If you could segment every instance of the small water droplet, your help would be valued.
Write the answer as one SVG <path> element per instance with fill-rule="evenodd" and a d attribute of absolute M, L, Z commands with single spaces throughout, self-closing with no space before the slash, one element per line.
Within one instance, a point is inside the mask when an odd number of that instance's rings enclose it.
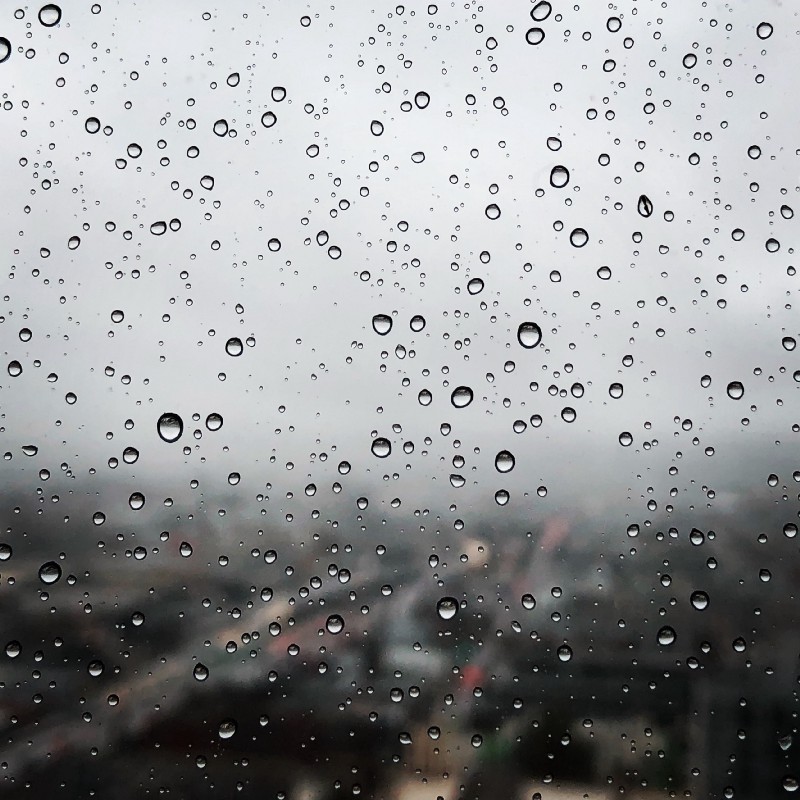
<path fill-rule="evenodd" d="M 370 132 L 375 136 L 379 136 L 383 134 L 384 128 L 383 124 L 377 120 L 373 120 L 370 124 Z"/>
<path fill-rule="evenodd" d="M 144 495 L 140 492 L 133 492 L 129 498 L 129 507 L 133 510 L 137 511 L 142 509 L 144 507 L 146 500 Z"/>
<path fill-rule="evenodd" d="M 557 655 L 560 661 L 567 662 L 571 660 L 573 656 L 573 652 L 570 646 L 566 644 L 562 644 L 557 650 Z"/>
<path fill-rule="evenodd" d="M 532 610 L 535 608 L 536 602 L 534 597 L 531 593 L 527 593 L 522 595 L 521 602 L 523 607 L 527 610 Z"/>
<path fill-rule="evenodd" d="M 5 648 L 5 654 L 10 658 L 15 658 L 19 656 L 21 652 L 22 648 L 20 642 L 15 640 L 11 640 L 13 641 L 8 642 Z"/>
<path fill-rule="evenodd" d="M 410 321 L 410 326 L 411 330 L 415 332 L 419 332 L 423 330 L 426 325 L 426 321 L 424 317 L 420 315 L 414 315 Z"/>
<path fill-rule="evenodd" d="M 193 669 L 193 676 L 198 682 L 202 682 L 206 680 L 209 676 L 209 669 L 205 665 L 201 663 L 197 663 Z"/>
<path fill-rule="evenodd" d="M 12 360 L 8 365 L 7 369 L 8 373 L 11 377 L 16 377 L 20 375 L 23 371 L 22 366 L 20 362 L 16 360 Z"/>
<path fill-rule="evenodd" d="M 274 126 L 277 121 L 277 117 L 274 112 L 270 111 L 265 111 L 261 118 L 262 125 L 266 128 L 270 128 Z"/>
<path fill-rule="evenodd" d="M 491 220 L 497 220 L 501 215 L 501 210 L 497 204 L 492 203 L 486 206 L 485 215 Z"/>
<path fill-rule="evenodd" d="M 232 719 L 226 719 L 221 722 L 218 727 L 218 734 L 221 739 L 229 739 L 236 733 L 237 727 L 236 721 Z"/>

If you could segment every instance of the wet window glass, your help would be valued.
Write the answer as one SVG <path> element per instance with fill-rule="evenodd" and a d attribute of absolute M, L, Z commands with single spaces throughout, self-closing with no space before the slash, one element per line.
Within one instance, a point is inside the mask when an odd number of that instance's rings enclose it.
<path fill-rule="evenodd" d="M 2 167 L 0 350 L 0 793 L 5 798 L 218 798 L 447 800 L 605 798 L 783 798 L 798 789 L 800 418 L 795 210 L 800 202 L 798 7 L 794 2 L 547 2 L 331 3 L 68 0 L 0 9 L 0 88 Z"/>

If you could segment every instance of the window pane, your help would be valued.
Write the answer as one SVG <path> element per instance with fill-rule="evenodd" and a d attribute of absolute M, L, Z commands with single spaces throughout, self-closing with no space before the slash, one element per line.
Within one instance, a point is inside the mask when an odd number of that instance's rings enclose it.
<path fill-rule="evenodd" d="M 0 539 L 0 780 L 4 797 L 107 797 L 438 798 L 783 797 L 797 789 L 798 509 L 800 486 L 795 240 L 798 196 L 798 13 L 793 3 L 518 3 L 309 4 L 72 2 L 0 9 L 3 170 L 0 434 L 4 485 Z"/>

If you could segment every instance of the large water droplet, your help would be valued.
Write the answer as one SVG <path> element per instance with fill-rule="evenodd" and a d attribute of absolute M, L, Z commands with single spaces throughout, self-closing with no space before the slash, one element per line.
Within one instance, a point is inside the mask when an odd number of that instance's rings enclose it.
<path fill-rule="evenodd" d="M 570 234 L 570 242 L 575 248 L 580 248 L 588 244 L 589 238 L 587 231 L 582 228 L 574 228 Z"/>
<path fill-rule="evenodd" d="M 339 634 L 344 628 L 344 620 L 339 614 L 331 614 L 326 621 L 326 628 L 329 633 L 334 634 Z"/>
<path fill-rule="evenodd" d="M 241 339 L 237 337 L 230 337 L 225 344 L 225 350 L 228 355 L 235 357 L 241 356 L 243 352 L 244 347 Z"/>
<path fill-rule="evenodd" d="M 456 615 L 459 609 L 458 601 L 454 597 L 446 596 L 438 600 L 436 608 L 438 616 L 445 621 L 453 619 Z"/>
<path fill-rule="evenodd" d="M 391 444 L 389 440 L 383 437 L 379 437 L 374 439 L 371 445 L 371 450 L 374 455 L 380 458 L 387 458 L 391 453 Z"/>
<path fill-rule="evenodd" d="M 383 134 L 384 128 L 383 124 L 377 120 L 373 120 L 370 124 L 370 132 L 375 136 L 379 136 Z"/>
<path fill-rule="evenodd" d="M 459 408 L 463 408 L 469 405 L 473 399 L 473 390 L 467 386 L 458 386 L 453 391 L 451 395 L 451 402 L 454 407 Z"/>
<path fill-rule="evenodd" d="M 570 175 L 569 170 L 564 165 L 557 165 L 552 168 L 550 175 L 550 184 L 555 188 L 563 188 L 569 183 Z"/>
<path fill-rule="evenodd" d="M 389 315 L 380 313 L 373 316 L 372 323 L 373 330 L 380 335 L 386 335 L 391 331 L 393 323 L 392 319 Z"/>
<path fill-rule="evenodd" d="M 663 626 L 658 632 L 657 637 L 658 643 L 663 646 L 669 646 L 673 644 L 677 637 L 674 629 L 669 626 Z"/>
<path fill-rule="evenodd" d="M 640 215 L 646 218 L 651 216 L 653 212 L 653 205 L 650 199 L 646 195 L 642 194 L 638 199 L 637 210 Z"/>
<path fill-rule="evenodd" d="M 48 585 L 56 583 L 62 577 L 62 570 L 59 564 L 54 561 L 49 561 L 41 565 L 38 572 L 39 578 L 43 583 Z"/>
<path fill-rule="evenodd" d="M 4 62 L 10 57 L 11 53 L 11 44 L 9 40 L 5 37 L 0 37 L 0 63 Z"/>
<path fill-rule="evenodd" d="M 547 19 L 552 11 L 552 4 L 547 0 L 541 0 L 530 10 L 530 15 L 533 20 L 541 22 Z"/>
<path fill-rule="evenodd" d="M 534 597 L 531 593 L 527 593 L 522 595 L 521 602 L 523 607 L 527 610 L 532 610 L 535 608 L 536 602 Z"/>
<path fill-rule="evenodd" d="M 193 671 L 193 676 L 197 681 L 202 682 L 206 680 L 209 676 L 209 670 L 203 663 L 199 663 L 194 666 Z"/>
<path fill-rule="evenodd" d="M 727 394 L 731 399 L 738 400 L 742 398 L 744 394 L 744 387 L 742 383 L 738 381 L 733 381 L 728 384 L 726 390 Z"/>
<path fill-rule="evenodd" d="M 157 428 L 158 434 L 162 440 L 168 443 L 172 443 L 178 440 L 181 436 L 183 432 L 183 422 L 180 416 L 173 412 L 166 412 L 159 417 L 157 424 Z"/>
<path fill-rule="evenodd" d="M 542 332 L 540 327 L 537 323 L 531 322 L 524 322 L 519 325 L 517 333 L 517 337 L 520 345 L 527 349 L 532 349 L 540 344 L 542 337 Z"/>
<path fill-rule="evenodd" d="M 757 37 L 762 40 L 766 40 L 772 35 L 773 31 L 773 27 L 770 23 L 766 22 L 762 22 L 757 25 L 756 31 Z"/>
<path fill-rule="evenodd" d="M 698 610 L 704 610 L 709 605 L 709 597 L 707 593 L 703 591 L 696 591 L 691 594 L 690 601 L 693 607 Z"/>
<path fill-rule="evenodd" d="M 222 427 L 223 423 L 223 417 L 219 413 L 213 412 L 207 416 L 206 421 L 206 426 L 208 430 L 213 431 L 218 431 Z"/>
<path fill-rule="evenodd" d="M 571 660 L 573 656 L 573 652 L 570 646 L 565 643 L 558 648 L 557 653 L 559 660 L 563 662 L 567 662 Z"/>
<path fill-rule="evenodd" d="M 218 727 L 218 734 L 221 739 L 229 739 L 236 733 L 237 727 L 236 721 L 232 719 L 226 719 L 221 722 Z"/>
<path fill-rule="evenodd" d="M 41 24 L 46 27 L 51 27 L 57 25 L 61 18 L 62 12 L 60 6 L 50 3 L 48 3 L 41 7 L 38 13 L 38 18 Z"/>
<path fill-rule="evenodd" d="M 23 371 L 22 366 L 20 362 L 16 360 L 12 360 L 8 365 L 7 369 L 8 373 L 11 377 L 16 377 L 20 375 Z"/>
<path fill-rule="evenodd" d="M 515 463 L 515 458 L 512 453 L 507 450 L 503 450 L 498 452 L 495 458 L 495 467 L 499 473 L 507 473 L 514 469 Z"/>
<path fill-rule="evenodd" d="M 545 39 L 545 33 L 543 29 L 539 27 L 531 27 L 526 33 L 526 42 L 530 45 L 538 45 Z"/>
<path fill-rule="evenodd" d="M 270 128 L 274 126 L 277 122 L 277 118 L 273 111 L 267 111 L 262 115 L 261 120 L 262 125 L 266 128 Z"/>

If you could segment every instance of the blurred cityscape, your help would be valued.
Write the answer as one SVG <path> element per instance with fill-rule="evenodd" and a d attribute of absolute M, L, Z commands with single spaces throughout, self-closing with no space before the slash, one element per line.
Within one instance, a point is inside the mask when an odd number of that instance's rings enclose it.
<path fill-rule="evenodd" d="M 798 606 L 795 592 L 800 578 L 793 528 L 769 497 L 741 497 L 723 513 L 709 508 L 682 519 L 619 531 L 618 521 L 570 515 L 496 523 L 488 509 L 483 524 L 468 535 L 456 527 L 413 534 L 386 530 L 367 506 L 346 530 L 323 523 L 301 535 L 248 518 L 245 504 L 229 493 L 225 517 L 154 511 L 136 535 L 102 536 L 114 520 L 66 541 L 59 538 L 29 500 L 12 491 L 3 496 L 1 720 L 0 778 L 4 798 L 45 795 L 128 799 L 147 795 L 305 798 L 510 798 L 736 796 L 781 797 L 792 787 L 797 710 Z M 88 501 L 72 490 L 71 512 Z"/>

